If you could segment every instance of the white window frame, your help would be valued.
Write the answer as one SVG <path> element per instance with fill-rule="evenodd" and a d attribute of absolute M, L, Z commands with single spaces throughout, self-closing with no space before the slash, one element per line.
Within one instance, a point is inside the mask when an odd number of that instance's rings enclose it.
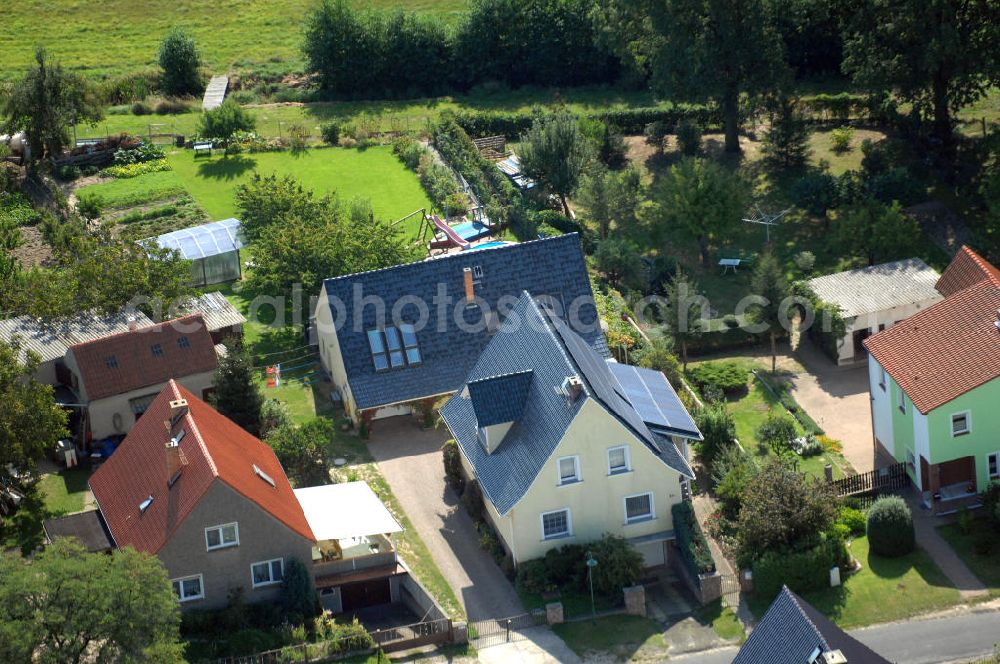
<path fill-rule="evenodd" d="M 540 513 L 540 524 L 542 541 L 545 541 L 569 538 L 573 536 L 573 529 L 571 509 L 569 507 Z M 567 529 L 565 533 L 550 535 L 546 535 L 544 521 L 544 517 L 553 514 L 564 513 L 566 514 L 566 519 Z"/>
<path fill-rule="evenodd" d="M 653 492 L 649 491 L 624 496 L 623 501 L 623 510 L 626 525 L 634 524 L 654 520 L 656 519 L 655 497 Z M 630 518 L 628 515 L 628 500 L 632 498 L 637 498 L 644 496 L 649 496 L 650 511 L 648 515 Z"/>
<path fill-rule="evenodd" d="M 987 454 L 987 470 L 988 480 L 993 480 L 1000 479 L 1000 451 Z M 990 473 L 989 468 L 990 458 L 993 458 L 996 468 L 996 473 Z"/>
<path fill-rule="evenodd" d="M 902 414 L 906 415 L 906 396 L 904 391 L 900 387 L 898 397 L 898 401 L 897 405 Z"/>
<path fill-rule="evenodd" d="M 205 541 L 207 551 L 213 551 L 238 546 L 240 543 L 238 522 L 227 523 L 205 528 Z M 223 531 L 229 526 L 233 526 L 235 531 L 235 542 L 224 542 Z M 214 546 L 209 543 L 208 536 L 208 532 L 219 530 L 219 536 L 220 544 Z"/>
<path fill-rule="evenodd" d="M 181 603 L 205 598 L 203 574 L 197 574 L 171 579 L 172 589 L 174 584 L 178 584 L 179 590 L 175 590 L 175 595 Z M 185 597 L 183 582 L 198 578 L 200 591 L 198 595 L 189 596 Z"/>
<path fill-rule="evenodd" d="M 282 583 L 284 579 L 284 562 L 283 558 L 277 558 L 255 562 L 250 565 L 250 572 L 252 588 L 256 589 L 258 588 L 276 585 Z M 254 573 L 254 567 L 267 564 L 268 575 L 270 580 L 262 582 L 257 582 Z M 276 562 L 280 563 L 282 578 L 276 580 L 272 578 L 272 564 Z"/>
<path fill-rule="evenodd" d="M 556 463 L 557 471 L 557 484 L 560 486 L 564 486 L 581 482 L 582 478 L 580 466 L 580 460 L 578 455 L 571 455 L 558 458 Z M 572 460 L 574 464 L 574 476 L 570 479 L 563 479 L 561 470 L 562 462 L 566 460 Z"/>
<path fill-rule="evenodd" d="M 886 391 L 887 387 L 887 373 L 885 369 L 880 366 L 880 370 L 879 387 L 883 390 L 881 391 Z"/>
<path fill-rule="evenodd" d="M 957 437 L 969 434 L 972 432 L 972 422 L 971 411 L 966 410 L 951 414 L 951 433 L 952 437 Z M 964 416 L 966 424 L 965 429 L 961 431 L 955 431 L 955 419 Z"/>
<path fill-rule="evenodd" d="M 917 471 L 916 458 L 914 451 L 907 448 L 906 453 L 906 462 L 909 467 L 915 472 Z"/>
<path fill-rule="evenodd" d="M 608 448 L 607 453 L 608 475 L 618 475 L 632 472 L 630 454 L 630 450 L 628 445 L 621 445 Z M 611 465 L 611 452 L 621 450 L 624 452 L 624 460 L 625 464 L 623 468 L 614 469 Z"/>

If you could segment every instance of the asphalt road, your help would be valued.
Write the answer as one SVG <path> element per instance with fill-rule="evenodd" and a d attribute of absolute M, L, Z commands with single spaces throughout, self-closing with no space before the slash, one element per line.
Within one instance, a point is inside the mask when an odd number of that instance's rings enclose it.
<path fill-rule="evenodd" d="M 920 619 L 854 630 L 849 633 L 886 659 L 901 664 L 938 664 L 965 661 L 992 654 L 996 644 L 1000 644 L 1000 611 L 980 611 L 929 619 Z M 733 647 L 670 658 L 679 664 L 730 664 L 739 650 Z"/>

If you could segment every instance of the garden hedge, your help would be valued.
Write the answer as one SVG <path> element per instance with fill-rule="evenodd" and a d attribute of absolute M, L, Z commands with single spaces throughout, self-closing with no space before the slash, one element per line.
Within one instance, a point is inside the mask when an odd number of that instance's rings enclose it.
<path fill-rule="evenodd" d="M 915 546 L 915 535 L 911 512 L 905 501 L 898 496 L 885 496 L 875 501 L 868 514 L 867 531 L 871 552 L 884 557 L 900 557 L 913 551 Z"/>
<path fill-rule="evenodd" d="M 707 540 L 698 523 L 692 504 L 687 501 L 681 501 L 671 507 L 677 544 L 683 561 L 693 576 L 697 577 L 702 574 L 713 574 L 716 570 L 715 563 Z"/>
<path fill-rule="evenodd" d="M 759 558 L 752 566 L 754 587 L 754 592 L 761 595 L 768 603 L 780 592 L 782 585 L 786 585 L 795 592 L 800 593 L 829 587 L 829 572 L 832 567 L 846 565 L 849 559 L 844 543 L 839 539 L 829 537 L 813 548 L 802 551 L 793 552 L 781 551 L 769 551 Z"/>
<path fill-rule="evenodd" d="M 704 394 L 706 388 L 713 387 L 728 396 L 742 392 L 746 390 L 750 372 L 742 366 L 734 362 L 707 362 L 690 369 L 688 373 L 689 378 L 699 389 Z"/>
<path fill-rule="evenodd" d="M 681 121 L 688 121 L 702 128 L 718 128 L 721 124 L 721 119 L 717 110 L 710 106 L 691 104 L 680 104 L 664 107 L 646 107 L 615 109 L 585 114 L 586 118 L 603 122 L 614 127 L 624 135 L 639 135 L 644 133 L 646 126 L 654 122 L 662 122 L 671 132 Z M 477 137 L 503 135 L 514 141 L 524 134 L 540 114 L 538 110 L 522 112 L 492 111 L 463 111 L 456 114 L 455 120 L 469 135 Z"/>

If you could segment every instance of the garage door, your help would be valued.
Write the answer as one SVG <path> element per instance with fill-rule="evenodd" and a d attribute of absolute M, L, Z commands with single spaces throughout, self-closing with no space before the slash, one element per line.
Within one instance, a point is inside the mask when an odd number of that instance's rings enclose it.
<path fill-rule="evenodd" d="M 643 557 L 644 567 L 653 567 L 665 565 L 664 551 L 666 542 L 662 541 L 650 542 L 636 545 L 636 549 Z"/>
<path fill-rule="evenodd" d="M 386 578 L 363 582 L 343 585 L 340 589 L 341 595 L 342 611 L 347 612 L 374 606 L 391 603 L 391 599 L 389 579 Z"/>
<path fill-rule="evenodd" d="M 404 405 L 396 405 L 394 406 L 389 406 L 377 409 L 373 418 L 375 420 L 396 416 L 404 415 L 408 415 L 412 413 L 411 407 Z"/>

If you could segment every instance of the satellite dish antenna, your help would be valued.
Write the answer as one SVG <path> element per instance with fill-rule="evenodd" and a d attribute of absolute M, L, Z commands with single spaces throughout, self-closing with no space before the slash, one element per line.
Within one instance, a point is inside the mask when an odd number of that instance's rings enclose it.
<path fill-rule="evenodd" d="M 748 217 L 743 218 L 742 222 L 755 224 L 764 225 L 766 230 L 766 240 L 769 245 L 770 240 L 769 233 L 771 226 L 776 226 L 779 220 L 793 208 L 788 208 L 778 213 L 770 214 L 764 212 L 759 205 L 755 204 L 751 212 Z"/>

